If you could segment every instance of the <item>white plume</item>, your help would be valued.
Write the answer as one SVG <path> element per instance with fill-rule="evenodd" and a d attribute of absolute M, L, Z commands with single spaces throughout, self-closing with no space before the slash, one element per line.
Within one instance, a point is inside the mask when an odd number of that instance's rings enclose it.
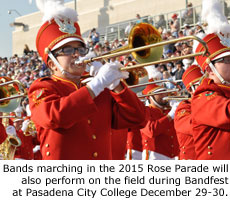
<path fill-rule="evenodd" d="M 44 13 L 43 20 L 43 22 L 49 21 L 53 19 L 53 18 L 66 19 L 66 18 L 74 22 L 75 22 L 78 20 L 76 11 L 70 8 L 65 7 L 64 4 L 64 0 L 36 0 L 36 4 L 39 10 Z"/>
<path fill-rule="evenodd" d="M 220 33 L 220 32 L 225 35 L 229 34 L 230 32 L 230 26 L 227 19 L 224 14 L 223 12 L 223 8 L 221 2 L 218 0 L 203 0 L 202 5 L 202 15 L 201 13 L 202 18 L 202 22 L 206 22 L 208 25 L 206 29 L 206 33 Z"/>

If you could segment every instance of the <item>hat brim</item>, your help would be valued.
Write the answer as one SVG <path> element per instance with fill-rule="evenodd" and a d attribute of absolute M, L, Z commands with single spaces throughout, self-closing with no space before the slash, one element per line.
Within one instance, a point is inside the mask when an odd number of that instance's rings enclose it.
<path fill-rule="evenodd" d="M 162 88 L 160 87 L 158 88 L 153 91 L 150 92 L 152 93 L 157 93 L 162 91 L 166 91 L 166 88 Z"/>
<path fill-rule="evenodd" d="M 230 55 L 230 51 L 226 51 L 228 52 L 224 52 L 215 57 L 212 61 L 214 61 L 220 58 L 225 57 Z"/>
<path fill-rule="evenodd" d="M 57 49 L 66 44 L 70 42 L 77 41 L 79 41 L 83 43 L 84 44 L 85 44 L 81 39 L 74 37 L 69 37 L 67 38 L 62 40 L 55 45 L 53 47 L 51 50 L 52 51 Z"/>

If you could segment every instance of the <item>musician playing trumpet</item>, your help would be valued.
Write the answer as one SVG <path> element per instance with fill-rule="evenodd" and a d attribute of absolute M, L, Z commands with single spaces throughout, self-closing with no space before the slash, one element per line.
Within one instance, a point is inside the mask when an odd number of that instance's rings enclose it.
<path fill-rule="evenodd" d="M 164 97 L 168 96 L 168 93 L 157 94 L 158 92 L 167 91 L 164 87 L 153 84 L 149 84 L 142 93 L 146 95 L 149 94 L 154 94 L 148 97 L 149 106 L 145 108 L 147 108 L 147 123 L 145 127 L 141 129 L 143 152 L 142 159 L 149 160 L 147 159 L 156 160 L 169 160 L 174 159 L 179 155 L 178 143 L 174 126 L 174 122 L 173 122 L 175 111 L 177 107 L 179 102 L 175 101 L 171 101 L 171 108 L 168 102 L 163 99 Z"/>
<path fill-rule="evenodd" d="M 31 86 L 29 92 L 29 100 L 31 112 L 31 119 L 35 123 L 37 130 L 37 135 L 40 142 L 42 155 L 43 159 L 48 160 L 53 159 L 57 160 L 78 159 L 89 159 L 93 160 L 112 159 L 111 134 L 111 129 L 125 129 L 145 123 L 145 111 L 144 106 L 138 98 L 135 93 L 128 89 L 119 79 L 128 78 L 128 72 L 120 72 L 118 63 L 107 64 L 103 65 L 99 70 L 96 76 L 85 86 L 81 86 L 81 76 L 85 70 L 85 65 L 76 63 L 77 60 L 84 56 L 88 51 L 80 32 L 80 28 L 77 22 L 76 11 L 52 1 L 53 5 L 51 8 L 53 16 L 45 20 L 37 35 L 36 43 L 38 51 L 43 60 L 53 72 L 52 77 L 48 77 L 36 80 Z"/>

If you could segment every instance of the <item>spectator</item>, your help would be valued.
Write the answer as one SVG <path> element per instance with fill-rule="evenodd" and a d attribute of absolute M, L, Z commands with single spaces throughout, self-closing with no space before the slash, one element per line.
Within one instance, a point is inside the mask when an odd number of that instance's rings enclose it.
<path fill-rule="evenodd" d="M 173 79 L 169 72 L 168 71 L 164 71 L 163 74 L 163 79 L 168 79 L 169 81 L 173 81 Z M 175 85 L 171 82 L 165 82 L 164 85 L 166 89 L 171 89 L 175 88 Z"/>
<path fill-rule="evenodd" d="M 175 76 L 175 80 L 181 80 L 182 78 L 182 76 L 185 70 L 184 70 L 182 61 L 180 60 L 179 59 L 176 63 L 176 69 Z M 181 83 L 177 83 L 182 87 L 180 88 L 185 88 L 183 82 L 179 82 Z"/>
<path fill-rule="evenodd" d="M 174 35 L 177 39 L 178 35 L 178 32 L 180 28 L 180 26 L 179 21 L 177 17 L 178 15 L 177 14 L 173 14 L 171 18 L 172 18 L 171 23 L 170 21 L 170 26 L 173 37 Z"/>
<path fill-rule="evenodd" d="M 165 18 L 163 14 L 162 14 L 160 15 L 159 16 L 159 20 L 157 21 L 155 26 L 157 27 L 155 28 L 166 28 L 166 22 Z"/>
<path fill-rule="evenodd" d="M 89 38 L 92 40 L 93 44 L 94 45 L 99 42 L 100 38 L 100 34 L 96 31 L 96 28 L 94 28 L 90 31 L 89 35 L 88 39 Z"/>
<path fill-rule="evenodd" d="M 184 15 L 183 13 L 183 17 L 185 24 L 193 24 L 194 23 L 193 20 L 194 17 L 192 16 L 194 15 L 193 6 L 191 2 L 190 1 L 187 5 L 187 10 L 186 8 Z"/>
<path fill-rule="evenodd" d="M 190 24 L 189 26 L 186 22 L 186 24 L 184 24 L 183 29 L 184 27 L 183 34 L 184 36 L 188 36 L 190 31 Z"/>
<path fill-rule="evenodd" d="M 127 25 L 125 29 L 125 33 L 126 37 L 128 37 L 131 30 L 135 24 L 135 23 L 131 21 L 130 23 L 129 21 L 129 25 Z"/>
<path fill-rule="evenodd" d="M 24 45 L 24 50 L 23 51 L 24 55 L 28 55 L 26 54 L 30 53 L 30 50 L 27 44 Z"/>
<path fill-rule="evenodd" d="M 137 18 L 136 22 L 137 24 L 142 22 L 142 20 L 140 14 L 136 14 L 136 18 Z"/>

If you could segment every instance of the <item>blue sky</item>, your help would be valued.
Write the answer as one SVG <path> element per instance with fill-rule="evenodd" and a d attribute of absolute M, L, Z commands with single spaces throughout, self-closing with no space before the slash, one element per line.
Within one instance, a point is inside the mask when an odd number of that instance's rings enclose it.
<path fill-rule="evenodd" d="M 3 4 L 3 2 L 0 3 L 2 3 L 0 7 L 0 57 L 10 57 L 12 54 L 12 31 L 15 29 L 9 25 L 10 23 L 14 22 L 14 19 L 19 16 L 15 11 L 14 11 L 10 14 L 8 14 L 8 10 L 12 10 L 16 10 L 22 15 L 24 15 L 32 13 L 38 11 L 37 6 L 36 8 L 35 0 L 32 1 L 32 4 L 29 4 L 29 0 L 5 0 Z M 65 4 L 67 2 L 69 2 L 74 0 L 65 0 Z"/>

